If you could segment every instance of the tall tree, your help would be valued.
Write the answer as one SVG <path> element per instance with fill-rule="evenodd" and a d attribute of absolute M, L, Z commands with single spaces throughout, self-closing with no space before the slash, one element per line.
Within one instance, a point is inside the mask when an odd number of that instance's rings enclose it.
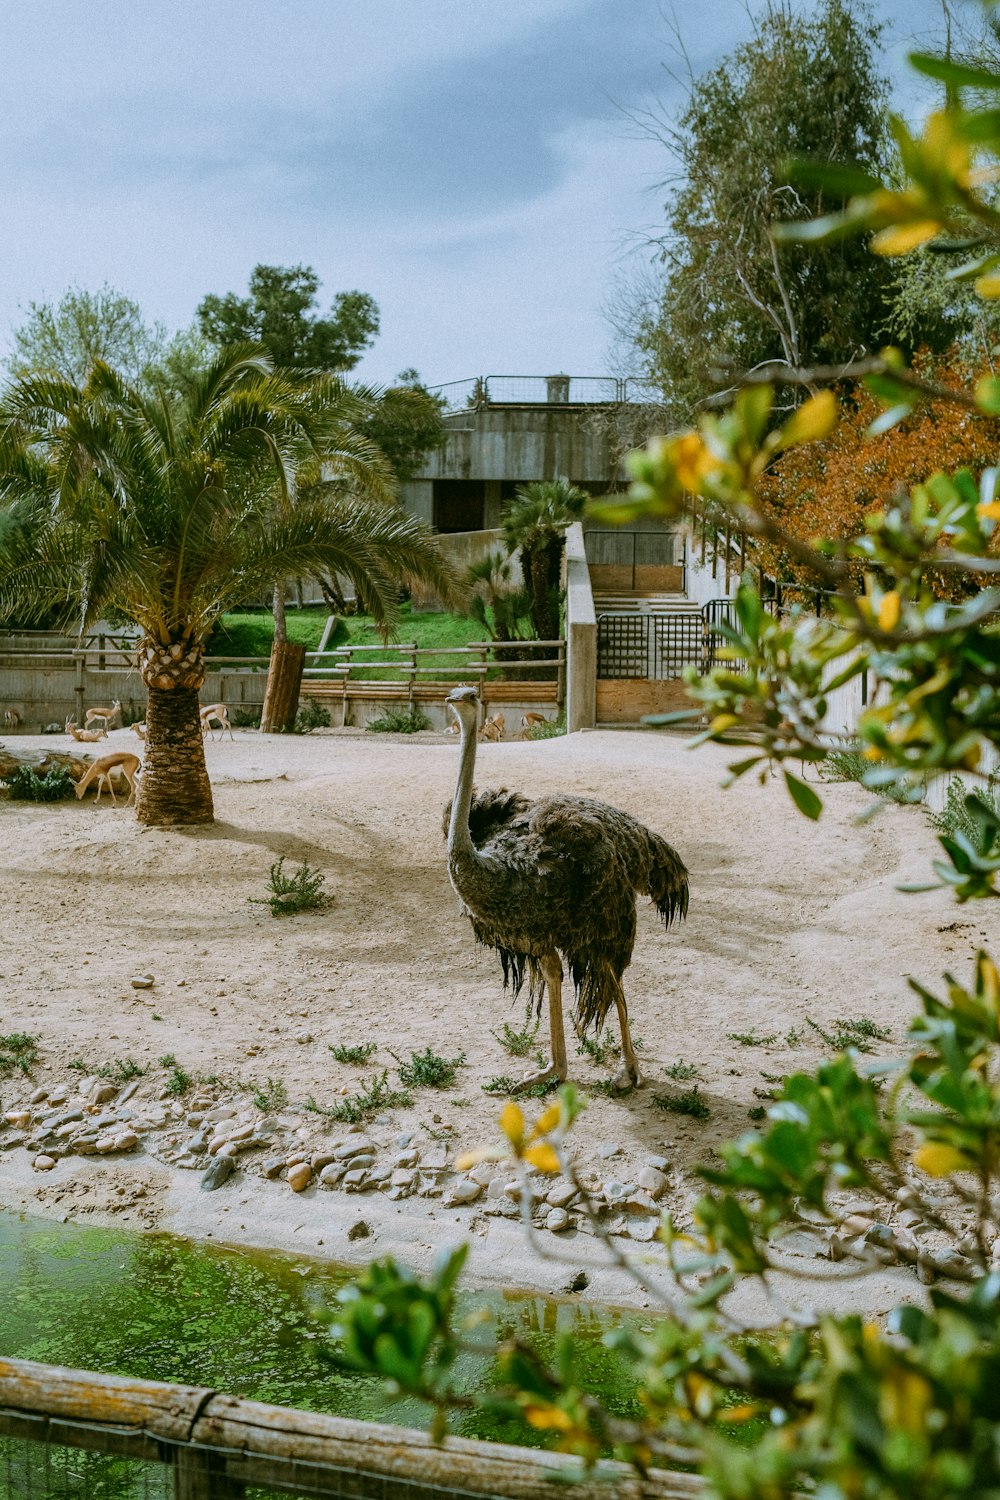
<path fill-rule="evenodd" d="M 517 488 L 514 499 L 505 509 L 501 518 L 509 553 L 520 549 L 521 566 L 525 589 L 531 602 L 531 618 L 538 640 L 555 640 L 559 634 L 559 584 L 565 533 L 568 527 L 582 516 L 588 496 L 563 478 L 531 483 Z"/>
<path fill-rule="evenodd" d="M 407 369 L 399 373 L 396 384 L 381 390 L 371 413 L 362 426 L 365 434 L 378 445 L 389 461 L 398 480 L 403 483 L 417 472 L 424 454 L 444 446 L 446 433 L 442 419 L 443 402 L 424 385 L 415 369 Z"/>
<path fill-rule="evenodd" d="M 142 629 L 137 661 L 148 693 L 146 750 L 136 812 L 145 824 L 211 822 L 213 810 L 198 712 L 206 636 L 219 615 L 257 593 L 276 576 L 319 571 L 343 574 L 352 581 L 362 605 L 388 630 L 395 625 L 400 580 L 414 576 L 449 598 L 458 593 L 454 574 L 426 526 L 395 508 L 345 495 L 343 474 L 377 476 L 380 454 L 357 449 L 349 393 L 335 376 L 299 380 L 277 375 L 262 349 L 245 345 L 223 352 L 181 396 L 161 391 L 152 399 L 99 361 L 83 387 L 53 376 L 23 377 L 6 393 L 0 439 L 0 505 L 33 504 L 38 521 L 27 544 L 13 530 L 0 557 L 0 616 L 34 614 L 81 601 L 84 627 L 115 609 Z M 286 495 L 298 484 L 300 497 L 292 508 L 274 504 L 275 494 Z"/>
<path fill-rule="evenodd" d="M 205 296 L 195 312 L 203 337 L 218 348 L 246 341 L 262 344 L 269 352 L 276 366 L 283 369 L 346 372 L 354 367 L 379 330 L 379 309 L 371 296 L 358 290 L 337 293 L 326 317 L 316 313 L 320 280 L 312 266 L 281 267 L 258 264 L 250 275 L 249 293 L 245 298 L 233 293 Z"/>
<path fill-rule="evenodd" d="M 677 120 L 655 121 L 655 128 L 679 164 L 659 250 L 663 276 L 662 295 L 653 315 L 646 315 L 635 332 L 652 378 L 661 385 L 677 417 L 684 417 L 718 382 L 709 373 L 713 367 L 744 369 L 774 358 L 793 364 L 850 357 L 885 340 L 888 272 L 866 258 L 865 246 L 855 240 L 829 245 L 814 253 L 775 242 L 770 229 L 774 219 L 809 219 L 836 205 L 829 187 L 791 187 L 786 166 L 792 157 L 854 165 L 878 177 L 891 162 L 886 110 L 887 88 L 876 61 L 882 28 L 858 0 L 824 0 L 812 14 L 801 14 L 786 0 L 773 0 L 756 23 L 755 35 L 714 69 L 692 82 L 686 108 Z"/>

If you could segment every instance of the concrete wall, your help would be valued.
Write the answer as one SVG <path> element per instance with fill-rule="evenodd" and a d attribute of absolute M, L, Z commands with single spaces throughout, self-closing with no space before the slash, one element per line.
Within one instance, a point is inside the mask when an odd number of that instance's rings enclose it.
<path fill-rule="evenodd" d="M 444 418 L 448 436 L 443 448 L 428 455 L 415 481 L 401 487 L 403 502 L 410 509 L 413 483 L 437 479 L 507 480 L 522 483 L 564 476 L 577 483 L 601 483 L 614 481 L 618 473 L 604 425 L 588 419 L 586 409 L 539 405 L 531 407 L 485 407 Z"/>
<path fill-rule="evenodd" d="M 441 534 L 437 539 L 442 551 L 446 554 L 460 573 L 489 554 L 499 551 L 506 555 L 503 532 L 498 529 Z M 430 588 L 415 582 L 411 589 L 411 601 L 414 612 L 441 612 L 445 607 L 436 593 Z M 512 555 L 512 577 L 519 578 L 519 548 Z"/>

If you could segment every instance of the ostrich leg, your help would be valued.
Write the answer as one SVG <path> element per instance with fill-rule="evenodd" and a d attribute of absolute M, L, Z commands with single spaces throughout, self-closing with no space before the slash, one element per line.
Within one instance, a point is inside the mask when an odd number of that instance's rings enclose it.
<path fill-rule="evenodd" d="M 525 1075 L 518 1085 L 518 1090 L 555 1078 L 562 1082 L 567 1078 L 567 1062 L 562 1009 L 561 987 L 563 974 L 561 961 L 556 953 L 549 953 L 539 961 L 545 983 L 550 1025 L 551 1060 L 547 1066 Z"/>
<path fill-rule="evenodd" d="M 631 1037 L 624 994 L 619 982 L 615 1002 L 620 1026 L 622 1049 L 622 1065 L 612 1081 L 615 1088 L 626 1089 L 636 1086 L 639 1082 L 638 1063 Z"/>

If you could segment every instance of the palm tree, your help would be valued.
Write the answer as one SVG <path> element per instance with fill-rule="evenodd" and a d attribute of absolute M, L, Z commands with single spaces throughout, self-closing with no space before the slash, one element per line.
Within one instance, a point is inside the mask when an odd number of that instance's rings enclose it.
<path fill-rule="evenodd" d="M 13 532 L 0 555 L 0 619 L 16 611 L 36 618 L 53 606 L 77 605 L 82 630 L 113 610 L 141 628 L 137 664 L 148 691 L 146 750 L 136 813 L 144 824 L 209 823 L 214 814 L 198 714 L 198 692 L 205 678 L 204 642 L 219 614 L 263 593 L 276 577 L 320 572 L 346 575 L 362 605 L 388 633 L 396 624 L 400 579 L 417 578 L 452 600 L 460 593 L 455 574 L 424 525 L 394 506 L 356 497 L 344 485 L 345 467 L 364 477 L 361 453 L 339 462 L 345 407 L 343 385 L 334 376 L 300 380 L 275 374 L 269 358 L 255 345 L 226 349 L 192 380 L 183 394 L 146 394 L 97 361 L 83 387 L 49 375 L 22 377 L 9 388 L 3 402 L 0 441 L 0 505 L 32 508 L 33 525 Z M 274 504 L 294 492 L 300 479 L 295 505 Z"/>
<path fill-rule="evenodd" d="M 563 477 L 554 480 L 530 483 L 518 488 L 513 501 L 505 508 L 502 518 L 508 549 L 512 554 L 519 546 L 525 587 L 531 597 L 531 613 L 538 640 L 552 640 L 557 637 L 559 626 L 558 595 L 562 554 L 566 529 L 582 516 L 587 496 Z"/>

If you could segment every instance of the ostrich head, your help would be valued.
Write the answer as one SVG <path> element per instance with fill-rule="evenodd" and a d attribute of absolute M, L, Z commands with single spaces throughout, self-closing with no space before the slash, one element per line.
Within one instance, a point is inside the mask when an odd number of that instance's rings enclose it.
<path fill-rule="evenodd" d="M 470 727 L 473 731 L 477 728 L 479 706 L 478 689 L 474 686 L 458 686 L 449 693 L 446 702 L 463 730 Z"/>

